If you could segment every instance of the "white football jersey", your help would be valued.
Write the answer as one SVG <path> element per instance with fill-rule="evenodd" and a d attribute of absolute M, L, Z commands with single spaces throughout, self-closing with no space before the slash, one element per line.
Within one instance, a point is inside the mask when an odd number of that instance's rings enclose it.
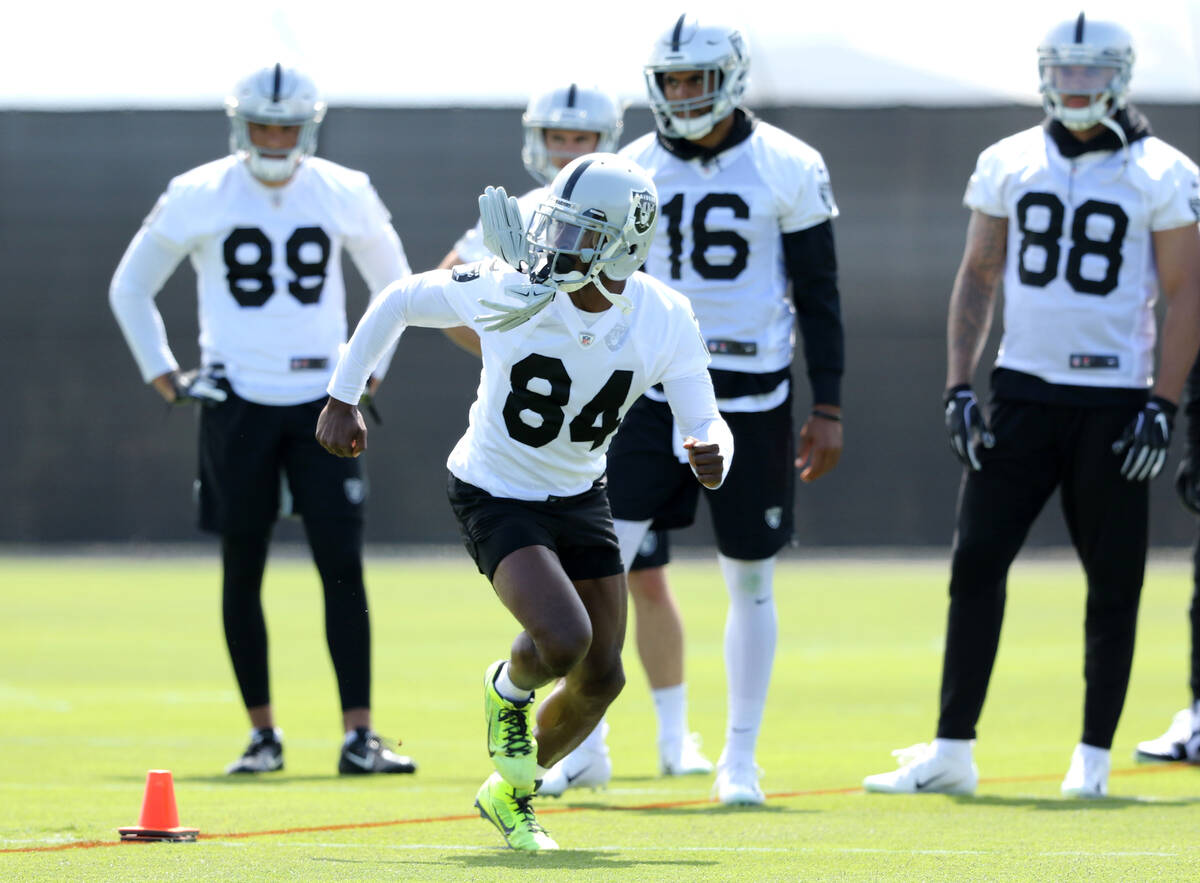
<path fill-rule="evenodd" d="M 633 273 L 623 291 L 636 305 L 628 315 L 615 307 L 599 313 L 580 312 L 562 292 L 531 320 L 508 332 L 486 331 L 472 319 L 490 311 L 478 301 L 519 302 L 505 287 L 523 285 L 529 279 L 496 260 L 415 275 L 390 286 L 366 314 L 331 379 L 328 392 L 340 401 L 354 402 L 375 357 L 405 326 L 446 327 L 465 324 L 480 332 L 483 368 L 468 428 L 446 461 L 452 474 L 499 497 L 532 500 L 583 493 L 605 472 L 607 448 L 627 409 L 650 385 L 700 377 L 707 390 L 707 401 L 677 416 L 685 432 L 707 441 L 709 425 L 723 426 L 707 378 L 708 355 L 687 299 L 645 274 Z"/>
<path fill-rule="evenodd" d="M 466 231 L 455 244 L 454 249 L 458 256 L 460 263 L 472 263 L 494 257 L 484 244 L 481 222 L 477 221 L 474 227 Z M 538 187 L 517 198 L 521 216 L 527 228 L 529 220 L 546 195 L 550 192 L 549 187 Z"/>
<path fill-rule="evenodd" d="M 347 332 L 346 309 L 340 250 L 379 239 L 381 229 L 390 226 L 390 215 L 364 173 L 315 157 L 305 159 L 287 186 L 268 188 L 252 177 L 244 162 L 232 155 L 191 170 L 173 179 L 145 222 L 144 229 L 159 242 L 188 255 L 197 276 L 201 356 L 204 365 L 222 364 L 237 395 L 260 404 L 289 405 L 321 398 Z M 409 271 L 401 253 L 401 273 Z"/>
<path fill-rule="evenodd" d="M 825 162 L 817 150 L 782 130 L 758 120 L 749 137 L 707 163 L 674 157 L 651 132 L 623 148 L 620 153 L 648 170 L 658 190 L 660 213 L 657 230 L 644 270 L 689 297 L 709 347 L 713 368 L 748 373 L 771 373 L 791 364 L 795 341 L 795 307 L 789 296 L 781 235 L 811 228 L 838 215 Z"/>
<path fill-rule="evenodd" d="M 1009 218 L 1004 290 L 1004 333 L 996 365 L 1033 375 L 1054 384 L 1102 387 L 1144 388 L 1153 385 L 1157 280 L 1152 233 L 1196 223 L 1200 209 L 1200 181 L 1195 163 L 1153 135 L 1133 142 L 1127 151 L 1097 151 L 1066 159 L 1040 125 L 1001 140 L 982 152 L 966 190 L 964 205 L 988 215 Z"/>

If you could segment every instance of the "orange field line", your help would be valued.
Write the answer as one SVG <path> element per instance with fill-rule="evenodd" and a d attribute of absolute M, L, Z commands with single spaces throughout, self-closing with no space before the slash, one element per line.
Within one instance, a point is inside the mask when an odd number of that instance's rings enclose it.
<path fill-rule="evenodd" d="M 474 820 L 480 818 L 477 813 L 442 816 L 298 827 L 255 831 L 199 834 L 199 840 L 228 840 L 310 833 L 389 827 L 408 825 Z M 694 798 L 690 799 L 630 805 L 545 807 L 538 808 L 538 816 L 595 811 L 619 812 L 669 809 L 713 803 L 714 798 Z M 74 849 L 87 849 L 117 846 L 123 841 L 83 841 L 43 846 L 0 849 L 0 854 L 52 852 Z M 780 799 L 856 793 L 862 791 L 861 786 L 768 793 L 767 798 Z M 1184 764 L 1171 763 L 1137 767 L 1111 771 L 1112 776 L 1140 775 L 1171 771 Z M 1058 775 L 1037 774 L 1033 775 L 987 778 L 979 780 L 981 785 L 1054 780 Z"/>

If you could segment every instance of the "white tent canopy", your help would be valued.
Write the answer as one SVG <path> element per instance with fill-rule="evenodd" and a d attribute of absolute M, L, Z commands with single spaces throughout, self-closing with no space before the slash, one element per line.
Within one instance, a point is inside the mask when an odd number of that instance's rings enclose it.
<path fill-rule="evenodd" d="M 215 107 L 238 76 L 277 60 L 302 66 L 314 76 L 332 104 L 361 106 L 522 105 L 532 90 L 571 80 L 608 87 L 632 102 L 644 102 L 641 67 L 655 34 L 667 28 L 684 8 L 708 20 L 735 23 L 746 31 L 752 54 L 750 104 L 885 105 L 968 105 L 1038 101 L 1035 46 L 1053 23 L 1078 15 L 1081 0 L 1013 0 L 1000 4 L 942 0 L 789 4 L 768 0 L 718 4 L 706 0 L 679 8 L 633 0 L 592 3 L 523 4 L 478 0 L 413 5 L 369 0 L 266 2 L 228 0 L 182 3 L 140 0 L 102 4 L 69 1 L 52 4 L 23 4 L 6 12 L 0 54 L 0 108 Z M 1132 32 L 1138 56 L 1132 86 L 1134 100 L 1200 101 L 1200 0 L 1157 0 L 1139 5 L 1100 0 L 1084 7 L 1090 16 L 1116 19 Z"/>

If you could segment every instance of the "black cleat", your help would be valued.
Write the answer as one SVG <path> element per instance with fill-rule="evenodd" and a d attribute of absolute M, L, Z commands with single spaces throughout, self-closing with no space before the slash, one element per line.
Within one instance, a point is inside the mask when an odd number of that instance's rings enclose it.
<path fill-rule="evenodd" d="M 283 749 L 281 740 L 282 732 L 277 729 L 254 729 L 251 734 L 251 740 L 241 757 L 226 767 L 226 775 L 246 774 L 277 771 L 283 769 Z"/>
<path fill-rule="evenodd" d="M 417 766 L 411 758 L 397 754 L 386 745 L 379 735 L 365 727 L 358 727 L 352 740 L 343 746 L 339 759 L 338 772 L 344 775 L 382 773 L 415 773 Z"/>

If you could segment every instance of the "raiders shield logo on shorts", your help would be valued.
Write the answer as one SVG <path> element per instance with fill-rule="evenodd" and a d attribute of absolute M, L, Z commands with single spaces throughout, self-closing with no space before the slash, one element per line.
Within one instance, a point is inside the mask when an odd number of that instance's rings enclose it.
<path fill-rule="evenodd" d="M 782 507 L 776 506 L 765 509 L 764 516 L 764 522 L 772 529 L 778 529 L 782 522 Z"/>
<path fill-rule="evenodd" d="M 360 504 L 364 501 L 366 494 L 365 481 L 361 478 L 349 478 L 344 481 L 344 490 L 347 500 L 353 504 Z"/>

